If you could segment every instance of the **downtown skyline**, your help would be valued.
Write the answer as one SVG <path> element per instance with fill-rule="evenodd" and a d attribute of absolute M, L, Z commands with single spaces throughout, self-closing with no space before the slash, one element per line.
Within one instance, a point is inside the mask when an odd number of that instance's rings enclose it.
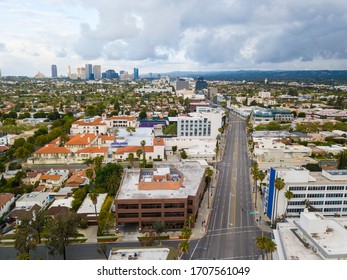
<path fill-rule="evenodd" d="M 68 67 L 75 68 L 85 64 L 102 65 L 103 69 L 127 69 L 140 68 L 142 73 L 155 73 L 176 71 L 261 70 L 346 70 L 347 54 L 346 40 L 347 36 L 347 3 L 341 0 L 327 1 L 272 1 L 268 0 L 254 1 L 227 0 L 214 2 L 190 0 L 165 3 L 157 0 L 149 0 L 138 3 L 118 1 L 88 1 L 72 0 L 18 1 L 0 0 L 0 18 L 2 25 L 0 44 L 0 68 L 3 76 L 33 76 L 39 71 L 50 77 L 51 64 L 58 65 L 58 75 L 66 75 Z"/>

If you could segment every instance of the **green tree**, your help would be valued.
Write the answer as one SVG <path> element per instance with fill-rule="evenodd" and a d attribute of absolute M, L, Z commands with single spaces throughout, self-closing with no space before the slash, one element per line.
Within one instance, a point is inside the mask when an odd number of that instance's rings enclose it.
<path fill-rule="evenodd" d="M 33 228 L 37 233 L 38 243 L 41 243 L 41 237 L 45 229 L 46 225 L 46 211 L 38 211 L 35 215 L 32 221 L 31 220 L 31 224 Z"/>
<path fill-rule="evenodd" d="M 260 171 L 258 165 L 257 161 L 256 163 L 255 161 L 252 165 L 251 171 L 253 179 L 255 186 L 254 185 L 255 199 L 255 208 L 257 208 L 257 195 L 258 191 L 257 182 L 259 178 Z"/>
<path fill-rule="evenodd" d="M 136 132 L 136 128 L 131 126 L 128 126 L 126 129 L 127 132 L 131 135 Z"/>
<path fill-rule="evenodd" d="M 285 195 L 285 197 L 287 200 L 287 204 L 285 213 L 286 213 L 287 216 L 287 212 L 289 201 L 294 197 L 294 193 L 292 192 L 293 191 L 287 190 L 284 195 Z"/>
<path fill-rule="evenodd" d="M 145 148 L 146 142 L 147 141 L 143 140 L 140 142 L 142 148 L 143 160 L 143 165 L 145 168 L 146 162 L 146 155 Z"/>
<path fill-rule="evenodd" d="M 35 250 L 36 248 L 38 238 L 37 233 L 37 232 L 30 224 L 30 219 L 23 219 L 20 225 L 18 225 L 16 230 L 15 237 L 14 236 L 15 242 L 14 246 L 18 253 L 18 258 L 21 259 L 29 259 L 31 258 L 30 253 L 31 250 Z"/>
<path fill-rule="evenodd" d="M 340 152 L 338 156 L 338 164 L 337 168 L 340 169 L 347 169 L 347 151 L 342 151 L 344 152 Z"/>
<path fill-rule="evenodd" d="M 19 149 L 18 147 L 14 154 L 15 157 L 22 159 L 27 158 L 29 157 L 31 153 L 30 152 L 27 148 L 23 147 L 19 147 Z"/>
<path fill-rule="evenodd" d="M 305 118 L 306 116 L 305 112 L 299 112 L 297 115 L 298 118 Z"/>
<path fill-rule="evenodd" d="M 155 222 L 153 225 L 153 229 L 155 230 L 156 234 L 158 237 L 159 239 L 160 237 L 160 236 L 165 230 L 165 224 L 162 222 Z M 160 243 L 161 245 L 161 240 Z"/>
<path fill-rule="evenodd" d="M 163 127 L 163 134 L 166 135 L 177 135 L 177 124 L 173 123 L 175 124 L 171 124 L 167 126 Z"/>
<path fill-rule="evenodd" d="M 265 243 L 265 249 L 269 254 L 270 252 L 270 259 L 273 259 L 273 251 L 274 253 L 277 249 L 277 246 L 275 242 L 269 238 L 268 237 Z"/>
<path fill-rule="evenodd" d="M 140 149 L 139 148 L 136 152 L 137 157 L 140 162 L 140 157 L 142 153 L 142 150 Z"/>
<path fill-rule="evenodd" d="M 179 252 L 183 254 L 189 253 L 190 243 L 186 240 L 182 241 L 180 244 L 179 242 L 178 248 Z"/>
<path fill-rule="evenodd" d="M 263 251 L 266 249 L 266 243 L 268 239 L 268 237 L 267 237 L 263 235 L 256 238 L 256 243 L 257 247 L 261 250 L 262 259 L 264 259 L 264 255 Z"/>
<path fill-rule="evenodd" d="M 103 156 L 98 156 L 94 158 L 95 170 L 96 170 L 100 169 L 104 158 Z"/>
<path fill-rule="evenodd" d="M 278 211 L 278 206 L 279 192 L 285 187 L 285 183 L 283 179 L 278 177 L 277 179 L 276 177 L 274 184 L 275 184 L 276 194 L 276 208 L 275 219 L 277 219 Z"/>
<path fill-rule="evenodd" d="M 182 150 L 180 153 L 181 158 L 183 159 L 187 159 L 188 157 L 188 156 L 185 150 Z"/>
<path fill-rule="evenodd" d="M 95 213 L 96 219 L 96 220 L 98 219 L 97 206 L 96 208 L 97 204 L 97 199 L 99 194 L 95 192 L 89 192 L 89 198 L 91 199 L 92 203 L 94 206 Z"/>
<path fill-rule="evenodd" d="M 129 153 L 128 155 L 128 159 L 134 169 L 134 164 L 133 163 L 135 158 L 133 153 Z"/>
<path fill-rule="evenodd" d="M 184 239 L 189 240 L 192 234 L 192 229 L 187 226 L 184 226 L 181 230 L 181 237 Z"/>
<path fill-rule="evenodd" d="M 70 245 L 74 240 L 78 232 L 77 231 L 78 220 L 76 214 L 70 212 L 67 214 L 57 214 L 55 218 L 51 220 L 51 222 L 48 228 L 47 237 L 47 244 L 50 254 L 54 255 L 58 253 L 58 254 L 63 255 L 63 259 L 66 260 L 66 247 Z"/>
<path fill-rule="evenodd" d="M 147 118 L 147 113 L 145 109 L 142 109 L 140 113 L 139 114 L 139 119 L 142 120 Z"/>

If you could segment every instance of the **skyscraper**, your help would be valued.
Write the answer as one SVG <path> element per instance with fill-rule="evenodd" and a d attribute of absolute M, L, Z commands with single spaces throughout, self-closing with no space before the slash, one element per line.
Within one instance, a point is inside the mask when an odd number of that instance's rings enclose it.
<path fill-rule="evenodd" d="M 57 66 L 55 65 L 51 65 L 51 74 L 52 78 L 56 78 L 58 76 L 57 73 Z"/>
<path fill-rule="evenodd" d="M 134 68 L 134 72 L 133 77 L 134 80 L 138 80 L 139 78 L 139 69 L 138 68 Z"/>
<path fill-rule="evenodd" d="M 100 80 L 101 78 L 101 65 L 94 65 L 93 67 L 94 79 L 96 80 Z"/>
<path fill-rule="evenodd" d="M 92 78 L 93 71 L 93 67 L 92 64 L 85 64 L 85 79 L 88 80 Z"/>

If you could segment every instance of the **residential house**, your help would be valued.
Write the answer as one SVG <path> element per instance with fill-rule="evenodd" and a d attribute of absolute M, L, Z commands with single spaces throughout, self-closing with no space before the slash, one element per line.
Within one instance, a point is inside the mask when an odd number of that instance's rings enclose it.
<path fill-rule="evenodd" d="M 89 184 L 89 180 L 86 175 L 86 171 L 84 170 L 83 170 L 75 172 L 70 178 L 69 177 L 65 183 L 65 187 L 74 187 L 79 188 L 77 187 L 83 186 Z"/>
<path fill-rule="evenodd" d="M 40 176 L 40 184 L 41 186 L 45 186 L 48 189 L 55 189 L 60 188 L 67 179 L 69 175 L 69 171 L 67 170 L 55 170 L 51 169 L 51 170 Z"/>
<path fill-rule="evenodd" d="M 75 155 L 75 161 L 82 161 L 88 159 L 93 159 L 98 156 L 102 156 L 105 158 L 109 157 L 108 156 L 108 147 L 94 146 L 92 147 L 88 147 L 78 150 Z"/>
<path fill-rule="evenodd" d="M 8 193 L 0 193 L 0 217 L 1 217 L 6 214 L 10 211 L 11 207 L 15 201 L 15 197 L 14 194 Z"/>
<path fill-rule="evenodd" d="M 64 163 L 71 162 L 72 152 L 71 150 L 65 147 L 60 147 L 54 144 L 48 144 L 33 153 L 33 157 L 29 159 L 28 160 L 29 163 L 38 164 L 43 163 L 47 164 L 50 163 Z"/>

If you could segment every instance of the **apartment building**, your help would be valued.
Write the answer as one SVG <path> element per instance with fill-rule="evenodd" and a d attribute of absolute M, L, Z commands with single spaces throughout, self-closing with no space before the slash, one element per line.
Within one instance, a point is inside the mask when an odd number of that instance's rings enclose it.
<path fill-rule="evenodd" d="M 268 185 L 264 190 L 263 202 L 265 214 L 272 220 L 284 215 L 298 217 L 307 205 L 313 211 L 319 212 L 325 216 L 347 216 L 347 170 L 324 170 L 320 172 L 312 172 L 302 167 L 294 168 L 271 168 L 268 177 Z M 275 178 L 282 178 L 285 183 L 285 187 L 281 191 L 275 190 Z M 289 200 L 285 198 L 286 191 L 291 191 L 294 197 Z"/>

